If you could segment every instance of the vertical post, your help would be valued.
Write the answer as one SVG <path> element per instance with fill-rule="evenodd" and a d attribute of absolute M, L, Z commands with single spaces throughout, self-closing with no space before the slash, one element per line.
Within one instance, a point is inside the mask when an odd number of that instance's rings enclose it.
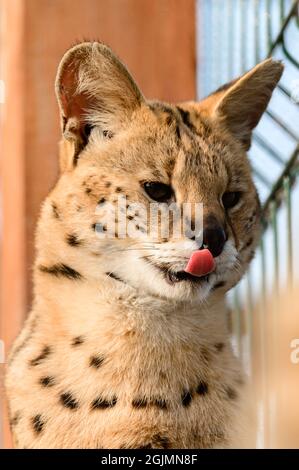
<path fill-rule="evenodd" d="M 287 226 L 286 224 L 287 232 L 287 250 L 288 254 L 287 259 L 288 267 L 287 265 L 288 271 L 288 286 L 292 286 L 293 272 L 293 251 L 292 228 L 292 217 L 291 190 L 290 177 L 286 177 L 284 180 L 284 187 L 286 203 L 287 219 Z"/>
<path fill-rule="evenodd" d="M 260 40 L 259 33 L 260 35 L 259 22 L 259 0 L 254 0 L 254 13 L 255 37 L 255 61 L 256 65 L 259 61 L 260 57 L 260 49 L 259 51 L 260 44 Z"/>
<path fill-rule="evenodd" d="M 271 204 L 270 208 L 271 216 L 271 222 L 273 234 L 273 241 L 274 263 L 274 283 L 273 287 L 274 291 L 274 295 L 278 295 L 279 285 L 279 262 L 278 241 L 278 236 L 277 215 L 277 204 L 274 200 Z"/>

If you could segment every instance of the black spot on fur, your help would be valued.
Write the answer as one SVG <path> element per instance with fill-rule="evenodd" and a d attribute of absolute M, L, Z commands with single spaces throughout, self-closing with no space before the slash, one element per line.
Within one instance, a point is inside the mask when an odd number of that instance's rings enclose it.
<path fill-rule="evenodd" d="M 214 345 L 216 350 L 219 352 L 222 352 L 225 346 L 226 345 L 222 342 L 218 342 L 220 343 L 217 343 Z"/>
<path fill-rule="evenodd" d="M 81 336 L 76 336 L 78 337 L 73 338 L 71 345 L 73 346 L 77 346 L 80 345 L 84 342 L 84 338 Z"/>
<path fill-rule="evenodd" d="M 104 130 L 103 133 L 103 135 L 105 138 L 112 139 L 114 135 L 110 130 Z"/>
<path fill-rule="evenodd" d="M 66 241 L 71 247 L 80 246 L 82 244 L 82 240 L 81 240 L 74 234 L 70 234 L 66 236 Z"/>
<path fill-rule="evenodd" d="M 137 447 L 137 449 L 153 449 L 152 445 L 149 443 L 150 444 L 145 444 L 141 446 Z"/>
<path fill-rule="evenodd" d="M 135 408 L 143 408 L 147 406 L 148 404 L 148 400 L 147 402 L 146 398 L 136 398 L 132 400 L 132 406 Z"/>
<path fill-rule="evenodd" d="M 179 107 L 177 107 L 177 108 L 179 112 L 183 122 L 192 132 L 196 132 L 196 129 L 190 118 L 190 112 Z"/>
<path fill-rule="evenodd" d="M 122 192 L 122 188 L 120 187 L 116 187 L 115 191 L 118 193 Z"/>
<path fill-rule="evenodd" d="M 102 197 L 98 202 L 99 205 L 101 205 L 105 204 L 106 200 L 105 197 Z"/>
<path fill-rule="evenodd" d="M 74 280 L 78 280 L 82 278 L 82 276 L 79 272 L 68 266 L 62 263 L 58 263 L 51 266 L 47 266 L 41 265 L 39 267 L 39 271 L 53 275 L 56 277 L 64 277 L 68 279 Z"/>
<path fill-rule="evenodd" d="M 84 129 L 83 128 L 85 142 L 87 143 L 88 140 L 91 132 L 93 128 L 94 127 L 90 124 L 85 124 Z"/>
<path fill-rule="evenodd" d="M 181 133 L 179 125 L 178 124 L 175 128 L 175 132 L 176 134 L 177 140 L 180 140 L 181 138 Z"/>
<path fill-rule="evenodd" d="M 164 399 L 160 398 L 154 398 L 150 403 L 158 408 L 165 410 L 167 409 L 167 403 Z"/>
<path fill-rule="evenodd" d="M 191 402 L 193 397 L 191 392 L 189 391 L 184 391 L 181 397 L 182 403 L 184 407 L 188 407 L 189 406 Z"/>
<path fill-rule="evenodd" d="M 237 392 L 231 387 L 227 387 L 225 391 L 226 391 L 226 394 L 229 399 L 234 400 L 238 397 Z"/>
<path fill-rule="evenodd" d="M 105 185 L 106 188 L 109 188 L 111 186 L 111 182 L 107 181 Z"/>
<path fill-rule="evenodd" d="M 31 421 L 32 421 L 32 425 L 35 433 L 38 434 L 39 434 L 42 432 L 45 423 L 40 414 L 39 414 L 35 416 L 34 416 Z"/>
<path fill-rule="evenodd" d="M 26 346 L 32 337 L 33 334 L 36 328 L 37 323 L 38 315 L 35 315 L 31 321 L 30 325 L 27 326 L 29 326 L 29 330 L 27 335 L 21 343 L 14 349 L 12 354 L 10 356 L 8 362 L 9 366 L 11 364 L 23 348 L 26 347 Z"/>
<path fill-rule="evenodd" d="M 149 107 L 154 114 L 159 117 L 161 114 L 162 113 L 166 114 L 173 117 L 174 120 L 176 118 L 175 113 L 172 107 L 160 102 L 152 102 L 149 106 Z"/>
<path fill-rule="evenodd" d="M 196 389 L 196 393 L 198 393 L 200 395 L 206 395 L 208 393 L 209 387 L 208 389 L 208 385 L 205 381 L 201 381 L 198 385 Z"/>
<path fill-rule="evenodd" d="M 57 206 L 56 204 L 52 202 L 52 208 L 53 214 L 56 219 L 59 219 L 60 217 Z"/>
<path fill-rule="evenodd" d="M 50 376 L 40 377 L 39 383 L 44 387 L 51 387 L 55 384 L 55 380 L 54 377 Z"/>
<path fill-rule="evenodd" d="M 107 273 L 109 272 L 104 273 L 109 277 L 120 282 L 126 283 L 125 282 L 124 280 L 123 280 L 115 274 L 111 272 Z"/>
<path fill-rule="evenodd" d="M 104 409 L 114 407 L 117 402 L 117 396 L 116 398 L 115 396 L 110 399 L 109 400 L 102 397 L 99 397 L 94 400 L 91 405 L 91 409 L 95 410 L 98 409 Z"/>
<path fill-rule="evenodd" d="M 74 410 L 78 408 L 79 406 L 79 404 L 77 400 L 73 397 L 71 393 L 64 393 L 60 395 L 60 401 L 63 406 L 70 409 Z"/>
<path fill-rule="evenodd" d="M 129 220 L 133 220 L 134 218 L 134 216 L 130 215 L 128 215 L 127 218 Z"/>
<path fill-rule="evenodd" d="M 16 426 L 19 423 L 21 416 L 20 410 L 19 412 L 18 410 L 10 420 L 9 423 L 11 427 L 12 428 Z"/>
<path fill-rule="evenodd" d="M 85 191 L 85 192 L 88 196 L 92 191 L 91 188 L 86 188 Z"/>
<path fill-rule="evenodd" d="M 45 346 L 42 350 L 42 352 L 35 358 L 29 361 L 31 366 L 36 366 L 43 362 L 49 355 L 51 353 L 51 349 L 49 346 Z"/>
<path fill-rule="evenodd" d="M 242 251 L 248 248 L 252 245 L 253 241 L 253 237 L 251 237 L 244 246 L 242 250 Z"/>
<path fill-rule="evenodd" d="M 89 363 L 90 367 L 99 368 L 102 364 L 104 360 L 103 356 L 99 356 L 100 355 L 96 356 L 92 356 L 90 359 Z"/>
<path fill-rule="evenodd" d="M 221 281 L 215 284 L 213 289 L 217 289 L 225 286 L 226 283 L 223 281 Z"/>
<path fill-rule="evenodd" d="M 149 399 L 147 399 L 144 397 L 140 398 L 136 398 L 132 400 L 132 407 L 137 408 L 143 408 L 152 406 L 165 410 L 167 409 L 167 403 L 165 399 L 158 397 L 153 397 Z"/>
<path fill-rule="evenodd" d="M 62 118 L 63 127 L 62 125 L 63 129 L 63 133 L 65 131 L 67 123 L 67 119 L 64 115 Z"/>
<path fill-rule="evenodd" d="M 163 436 L 159 434 L 155 434 L 150 440 L 152 441 L 142 445 L 140 445 L 136 448 L 139 449 L 152 449 L 154 448 L 167 449 L 171 448 L 171 446 L 169 438 L 165 436 Z"/>
<path fill-rule="evenodd" d="M 170 443 L 169 438 L 165 436 L 161 436 L 160 434 L 157 434 L 153 436 L 153 444 L 157 447 L 165 449 L 169 449 L 171 447 Z"/>
<path fill-rule="evenodd" d="M 172 126 L 173 122 L 174 122 L 173 117 L 172 115 L 168 115 L 166 118 L 166 123 L 169 127 Z"/>

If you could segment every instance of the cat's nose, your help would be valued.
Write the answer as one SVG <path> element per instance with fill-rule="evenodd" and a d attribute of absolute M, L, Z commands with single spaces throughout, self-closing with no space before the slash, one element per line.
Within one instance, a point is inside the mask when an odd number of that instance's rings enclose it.
<path fill-rule="evenodd" d="M 222 253 L 225 243 L 227 240 L 227 235 L 224 229 L 216 220 L 213 219 L 204 224 L 203 237 L 203 245 L 208 248 L 214 257 L 218 256 Z"/>

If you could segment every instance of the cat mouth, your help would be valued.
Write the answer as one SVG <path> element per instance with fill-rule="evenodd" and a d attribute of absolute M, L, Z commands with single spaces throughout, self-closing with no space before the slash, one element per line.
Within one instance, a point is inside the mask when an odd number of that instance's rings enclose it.
<path fill-rule="evenodd" d="M 193 253 L 192 254 L 187 262 L 186 268 L 182 270 L 174 270 L 171 263 L 163 264 L 165 263 L 157 263 L 145 256 L 144 259 L 161 272 L 168 284 L 188 283 L 195 286 L 201 285 L 209 282 L 209 274 L 215 270 L 215 263 L 210 251 L 206 249 L 204 250 L 199 250 Z"/>
<path fill-rule="evenodd" d="M 209 282 L 209 275 L 198 277 L 184 271 L 176 271 L 166 270 L 166 272 L 162 269 L 164 276 L 166 280 L 169 284 L 174 284 L 183 282 L 187 282 L 196 285 L 198 285 Z"/>
<path fill-rule="evenodd" d="M 180 283 L 188 283 L 196 286 L 200 285 L 209 281 L 209 274 L 201 276 L 196 276 L 189 273 L 183 270 L 176 271 L 172 270 L 170 266 L 168 265 L 157 264 L 152 261 L 149 261 L 145 256 L 144 258 L 148 262 L 154 267 L 161 273 L 168 284 L 172 285 Z"/>

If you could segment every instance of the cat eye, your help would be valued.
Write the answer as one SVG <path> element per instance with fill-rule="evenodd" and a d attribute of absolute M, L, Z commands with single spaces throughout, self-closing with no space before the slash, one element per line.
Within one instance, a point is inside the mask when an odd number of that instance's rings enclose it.
<path fill-rule="evenodd" d="M 173 192 L 171 186 L 168 185 L 160 182 L 145 182 L 144 184 L 143 182 L 143 187 L 148 196 L 152 199 L 158 202 L 166 202 L 170 200 L 172 196 Z"/>
<path fill-rule="evenodd" d="M 227 192 L 223 194 L 222 198 L 222 202 L 225 209 L 229 209 L 235 206 L 239 201 L 241 196 L 241 192 Z"/>

